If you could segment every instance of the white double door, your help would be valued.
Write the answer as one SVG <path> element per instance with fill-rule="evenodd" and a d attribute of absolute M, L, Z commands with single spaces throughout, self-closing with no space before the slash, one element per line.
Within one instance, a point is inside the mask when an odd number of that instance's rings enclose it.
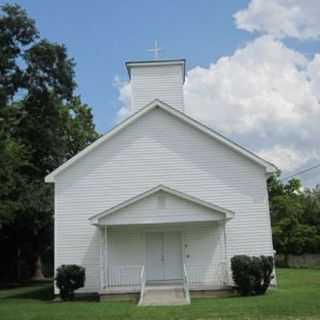
<path fill-rule="evenodd" d="M 151 232 L 146 234 L 146 279 L 150 281 L 173 280 L 182 279 L 182 265 L 181 242 L 181 234 L 178 232 Z"/>

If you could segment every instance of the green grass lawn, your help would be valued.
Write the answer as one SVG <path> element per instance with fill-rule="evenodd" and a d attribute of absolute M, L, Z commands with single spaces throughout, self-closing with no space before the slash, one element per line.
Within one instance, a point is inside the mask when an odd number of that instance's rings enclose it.
<path fill-rule="evenodd" d="M 268 291 L 267 295 L 256 297 L 238 297 L 203 299 L 193 299 L 192 304 L 188 306 L 162 307 L 137 307 L 134 303 L 116 302 L 79 302 L 55 303 L 51 302 L 52 294 L 52 286 L 48 284 L 36 285 L 4 290 L 0 290 L 0 320 L 15 319 L 44 319 L 48 320 L 55 319 L 71 320 L 122 319 L 146 319 L 150 320 L 163 319 L 239 319 L 320 319 L 320 270 L 309 270 L 279 269 L 278 273 L 279 287 Z"/>

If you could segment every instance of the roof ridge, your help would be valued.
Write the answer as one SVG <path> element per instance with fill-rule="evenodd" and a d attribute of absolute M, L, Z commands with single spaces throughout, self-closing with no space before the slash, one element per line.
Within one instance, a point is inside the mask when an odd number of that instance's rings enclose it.
<path fill-rule="evenodd" d="M 158 107 L 184 121 L 213 138 L 221 142 L 255 162 L 266 168 L 266 173 L 271 173 L 279 170 L 276 166 L 260 157 L 254 153 L 221 134 L 200 121 L 195 119 L 189 115 L 176 109 L 168 104 L 159 99 L 155 99 L 116 125 L 99 138 L 76 155 L 68 160 L 45 177 L 45 182 L 54 182 L 54 177 L 69 166 L 88 153 L 103 142 L 110 138 L 125 127 L 138 119 L 146 113 L 153 109 Z"/>

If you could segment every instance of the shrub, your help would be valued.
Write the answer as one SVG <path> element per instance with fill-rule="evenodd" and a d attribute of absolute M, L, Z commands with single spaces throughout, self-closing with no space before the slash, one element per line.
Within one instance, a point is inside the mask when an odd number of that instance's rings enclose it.
<path fill-rule="evenodd" d="M 252 290 L 253 284 L 254 286 L 253 281 L 254 281 L 251 273 L 251 260 L 249 256 L 243 255 L 237 255 L 239 256 L 234 256 L 231 260 L 231 264 L 233 279 L 235 283 L 240 294 L 245 296 L 246 295 L 250 295 Z"/>
<path fill-rule="evenodd" d="M 73 300 L 74 296 L 74 291 L 84 286 L 85 280 L 85 270 L 83 267 L 76 265 L 61 265 L 57 270 L 57 274 L 55 280 L 56 280 L 56 284 L 60 291 L 60 295 L 61 299 L 66 300 Z"/>
<path fill-rule="evenodd" d="M 233 279 L 237 287 L 238 292 L 243 296 L 264 294 L 268 288 L 272 279 L 273 263 L 273 257 L 269 256 L 254 257 L 250 257 L 245 255 L 234 256 L 231 260 L 231 264 Z"/>
<path fill-rule="evenodd" d="M 261 256 L 260 258 L 261 274 L 262 276 L 257 287 L 255 289 L 256 294 L 265 294 L 265 293 L 270 285 L 271 281 L 273 278 L 272 272 L 273 272 L 274 261 L 272 256 Z"/>

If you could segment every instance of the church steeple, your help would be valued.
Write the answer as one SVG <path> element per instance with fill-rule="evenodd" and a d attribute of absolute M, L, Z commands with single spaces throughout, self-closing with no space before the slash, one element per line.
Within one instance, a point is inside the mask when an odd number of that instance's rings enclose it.
<path fill-rule="evenodd" d="M 132 104 L 133 112 L 146 105 L 155 99 L 158 99 L 181 111 L 184 111 L 183 86 L 185 78 L 185 59 L 180 59 L 178 60 L 164 60 L 142 61 L 131 61 L 126 63 L 127 68 L 131 84 L 132 94 Z"/>

